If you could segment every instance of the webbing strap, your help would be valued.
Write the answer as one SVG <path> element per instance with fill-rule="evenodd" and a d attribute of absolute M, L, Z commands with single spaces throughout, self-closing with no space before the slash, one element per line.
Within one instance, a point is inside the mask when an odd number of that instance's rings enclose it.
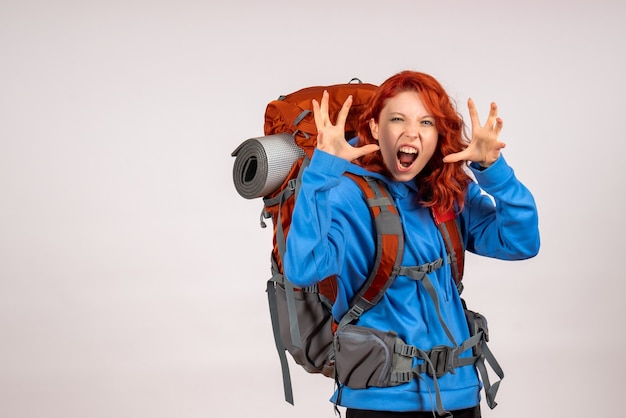
<path fill-rule="evenodd" d="M 277 280 L 270 279 L 267 283 L 267 287 L 268 301 L 275 344 L 279 357 L 282 371 L 284 395 L 287 402 L 294 405 L 292 386 L 289 369 L 288 361 L 286 355 L 286 349 L 282 342 L 280 335 L 279 319 L 275 283 Z"/>
<path fill-rule="evenodd" d="M 285 188 L 277 195 L 271 198 L 267 197 L 263 197 L 263 202 L 265 207 L 269 207 L 277 205 L 287 200 L 294 193 L 295 189 L 295 183 L 294 179 L 290 179 Z"/>
<path fill-rule="evenodd" d="M 296 304 L 295 301 L 294 288 L 291 282 L 285 279 L 284 282 L 285 287 L 287 308 L 289 319 L 291 339 L 292 339 L 292 345 L 299 348 L 301 347 L 301 337 L 298 325 Z M 286 188 L 280 196 L 278 212 L 275 238 L 278 252 L 281 260 L 284 259 L 284 255 L 286 250 L 286 240 L 282 223 L 282 205 L 287 197 Z"/>
<path fill-rule="evenodd" d="M 306 109 L 302 111 L 294 121 L 293 124 L 293 126 L 297 126 L 311 111 Z"/>
<path fill-rule="evenodd" d="M 423 358 L 422 354 L 425 353 L 435 366 L 436 374 L 440 376 L 452 371 L 456 368 L 474 364 L 480 356 L 460 357 L 460 355 L 469 349 L 477 348 L 479 350 L 484 346 L 484 335 L 481 330 L 479 333 L 467 339 L 459 346 L 448 346 L 442 345 L 434 347 L 428 351 L 421 350 L 414 346 L 407 344 L 400 340 L 397 341 L 394 347 L 394 353 L 400 356 L 412 358 Z M 397 370 L 398 376 L 394 377 L 393 383 L 403 383 L 408 382 L 405 377 L 400 377 L 408 371 L 406 370 Z M 430 370 L 425 368 L 425 364 L 421 364 L 410 370 L 421 372 L 429 372 Z"/>
<path fill-rule="evenodd" d="M 447 336 L 451 343 L 457 347 L 457 343 L 442 317 L 439 299 L 435 288 L 425 270 L 432 269 L 435 264 L 439 269 L 443 264 L 443 259 L 439 259 L 434 262 L 426 264 L 422 266 L 412 267 L 401 267 L 398 274 L 406 276 L 414 280 L 421 282 L 434 304 L 439 321 Z M 427 266 L 424 269 L 423 266 Z"/>
<path fill-rule="evenodd" d="M 310 163 L 310 158 L 305 156 L 300 167 L 299 172 L 296 179 L 295 188 L 295 192 L 294 203 L 295 205 L 295 200 L 296 200 L 300 190 L 302 182 L 302 177 L 305 169 Z"/>
<path fill-rule="evenodd" d="M 436 373 L 435 368 L 431 361 L 429 357 L 423 350 L 417 349 L 420 357 L 424 359 L 424 361 L 432 371 L 432 376 L 433 382 L 436 398 L 436 405 L 437 413 L 439 417 L 447 417 L 452 418 L 452 414 L 444 408 L 441 398 L 440 390 Z M 414 372 L 415 376 L 426 383 L 424 377 L 418 372 Z M 430 393 L 430 389 L 427 384 L 427 386 Z"/>
<path fill-rule="evenodd" d="M 301 185 L 303 172 L 308 165 L 310 160 L 306 157 L 300 166 L 297 177 L 289 181 L 286 187 L 282 190 L 280 194 L 271 199 L 264 199 L 264 203 L 265 207 L 278 205 L 276 224 L 276 230 L 275 239 L 279 258 L 283 261 L 286 250 L 286 238 L 283 225 L 282 214 L 282 208 L 283 204 L 289 197 L 294 196 L 294 205 Z M 297 316 L 297 311 L 293 284 L 284 277 L 284 283 L 286 294 L 286 300 L 289 319 L 291 340 L 293 346 L 297 348 L 302 348 L 301 336 Z M 275 272 L 278 272 L 278 267 L 274 265 Z"/>
<path fill-rule="evenodd" d="M 482 352 L 477 361 L 476 366 L 481 376 L 484 386 L 487 404 L 492 409 L 496 407 L 497 405 L 495 398 L 501 382 L 504 377 L 504 372 L 486 343 L 483 341 L 482 347 Z M 500 379 L 491 385 L 485 364 L 486 360 L 498 377 Z"/>
<path fill-rule="evenodd" d="M 292 345 L 297 348 L 302 348 L 302 342 L 297 315 L 297 311 L 295 299 L 294 287 L 292 283 L 285 278 L 286 297 L 289 319 L 291 339 L 292 339 Z M 310 164 L 310 158 L 304 158 L 298 172 L 295 182 L 291 183 L 293 187 L 294 199 L 294 207 L 298 196 L 302 182 L 302 177 L 306 167 Z M 279 223 L 283 246 L 278 248 L 281 259 L 284 259 L 284 255 L 286 250 L 286 242 L 280 216 L 282 212 L 282 201 L 279 210 Z"/>
<path fill-rule="evenodd" d="M 368 309 L 375 305 L 381 298 L 396 277 L 402 258 L 404 243 L 404 236 L 400 218 L 389 191 L 384 183 L 369 177 L 358 176 L 350 173 L 344 173 L 349 177 L 360 187 L 364 194 L 376 228 L 376 252 L 375 263 L 369 276 L 364 284 L 352 300 L 351 307 L 339 322 L 338 329 L 356 320 Z"/>
<path fill-rule="evenodd" d="M 280 260 L 284 259 L 284 255 L 286 250 L 286 237 L 284 231 L 282 219 L 282 206 L 285 201 L 293 195 L 294 197 L 294 206 L 302 183 L 302 176 L 306 167 L 310 164 L 310 158 L 304 158 L 300 167 L 296 178 L 289 180 L 285 188 L 276 196 L 272 198 L 263 198 L 265 208 L 278 205 L 276 225 L 276 242 Z"/>
<path fill-rule="evenodd" d="M 286 298 L 287 308 L 289 319 L 288 319 L 290 327 L 291 342 L 294 347 L 301 349 L 302 347 L 301 337 L 297 315 L 297 310 L 295 298 L 295 290 L 294 286 L 291 281 L 285 278 L 284 283 L 286 294 Z"/>
<path fill-rule="evenodd" d="M 276 231 L 275 236 L 277 249 L 281 260 L 283 259 L 286 249 L 286 239 L 282 222 L 282 205 L 295 191 L 295 183 L 293 179 L 288 182 L 288 186 L 277 196 L 271 200 L 264 200 L 265 206 L 267 207 L 272 206 L 277 204 L 278 206 L 276 224 Z"/>

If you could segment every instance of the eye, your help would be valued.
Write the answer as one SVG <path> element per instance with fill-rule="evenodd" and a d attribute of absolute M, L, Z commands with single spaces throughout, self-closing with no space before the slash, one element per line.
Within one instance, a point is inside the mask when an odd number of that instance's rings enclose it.
<path fill-rule="evenodd" d="M 401 117 L 397 116 L 390 118 L 391 123 L 392 122 L 400 122 L 404 120 Z"/>
<path fill-rule="evenodd" d="M 427 119 L 426 120 L 422 120 L 421 122 L 423 125 L 430 126 L 435 126 L 435 124 L 433 120 Z"/>

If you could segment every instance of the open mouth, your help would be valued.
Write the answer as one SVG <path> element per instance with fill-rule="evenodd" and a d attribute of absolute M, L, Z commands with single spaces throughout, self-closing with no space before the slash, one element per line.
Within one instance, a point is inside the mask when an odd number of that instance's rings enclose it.
<path fill-rule="evenodd" d="M 407 168 L 411 166 L 416 159 L 418 154 L 417 149 L 408 146 L 404 146 L 399 149 L 397 156 L 399 163 L 402 167 Z"/>

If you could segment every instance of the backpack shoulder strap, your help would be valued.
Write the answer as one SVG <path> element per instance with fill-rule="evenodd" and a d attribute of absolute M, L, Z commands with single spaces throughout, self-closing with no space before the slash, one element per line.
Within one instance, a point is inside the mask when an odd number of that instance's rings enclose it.
<path fill-rule="evenodd" d="M 364 194 L 375 224 L 376 232 L 376 257 L 374 266 L 366 282 L 355 296 L 348 311 L 341 320 L 338 327 L 341 327 L 356 320 L 368 309 L 376 305 L 397 275 L 401 264 L 404 246 L 404 235 L 400 218 L 392 198 L 384 182 L 372 178 L 355 175 L 351 173 L 346 173 L 360 188 Z"/>
<path fill-rule="evenodd" d="M 443 238 L 447 250 L 450 256 L 450 260 L 452 272 L 459 293 L 461 293 L 463 288 L 462 281 L 464 270 L 464 261 L 465 249 L 458 219 L 453 210 L 446 212 L 442 212 L 437 208 L 431 208 L 433 218 Z"/>

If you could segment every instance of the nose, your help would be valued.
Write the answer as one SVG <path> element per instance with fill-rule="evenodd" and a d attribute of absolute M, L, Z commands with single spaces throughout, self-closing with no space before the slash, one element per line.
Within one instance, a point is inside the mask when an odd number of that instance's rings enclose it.
<path fill-rule="evenodd" d="M 412 139 L 417 139 L 419 136 L 419 122 L 415 121 L 409 121 L 406 127 L 405 136 Z"/>

